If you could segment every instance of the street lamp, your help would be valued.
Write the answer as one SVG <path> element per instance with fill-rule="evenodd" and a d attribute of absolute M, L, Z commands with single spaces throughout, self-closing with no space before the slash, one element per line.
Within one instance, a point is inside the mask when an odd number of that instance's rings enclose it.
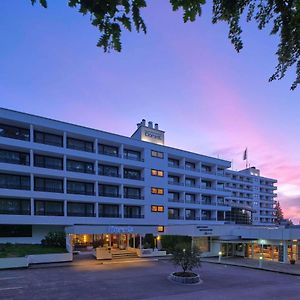
<path fill-rule="evenodd" d="M 263 257 L 262 254 L 259 258 L 259 268 L 262 268 Z"/>
<path fill-rule="evenodd" d="M 221 262 L 222 252 L 220 250 L 219 252 L 218 255 L 219 253 L 218 261 Z"/>

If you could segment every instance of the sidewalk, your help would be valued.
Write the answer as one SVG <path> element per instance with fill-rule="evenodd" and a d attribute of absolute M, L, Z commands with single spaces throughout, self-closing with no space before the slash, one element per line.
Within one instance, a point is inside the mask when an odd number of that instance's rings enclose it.
<path fill-rule="evenodd" d="M 205 262 L 211 263 L 228 265 L 256 269 L 274 272 L 292 275 L 295 275 L 300 276 L 300 265 L 299 263 L 294 265 L 292 265 L 288 263 L 282 263 L 265 260 L 262 261 L 262 266 L 260 269 L 259 264 L 259 260 L 243 258 L 221 258 L 221 262 L 220 263 L 218 259 L 219 258 L 216 257 L 212 258 L 202 258 L 202 261 Z"/>

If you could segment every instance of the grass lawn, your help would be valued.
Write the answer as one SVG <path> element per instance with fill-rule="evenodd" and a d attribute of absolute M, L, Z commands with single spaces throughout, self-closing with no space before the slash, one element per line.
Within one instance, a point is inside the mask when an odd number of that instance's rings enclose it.
<path fill-rule="evenodd" d="M 17 257 L 23 257 L 27 255 L 36 254 L 40 254 L 59 253 L 63 253 L 67 252 L 65 248 L 44 246 L 37 244 L 0 244 L 0 258 Z"/>

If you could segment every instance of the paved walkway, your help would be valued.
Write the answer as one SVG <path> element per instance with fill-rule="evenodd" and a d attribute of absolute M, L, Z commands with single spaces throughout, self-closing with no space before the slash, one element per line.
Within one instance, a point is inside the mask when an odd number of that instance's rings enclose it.
<path fill-rule="evenodd" d="M 281 263 L 272 261 L 264 260 L 262 262 L 262 267 L 259 267 L 259 260 L 253 259 L 241 258 L 235 257 L 233 258 L 222 258 L 220 263 L 218 259 L 219 258 L 203 258 L 202 261 L 219 264 L 223 264 L 227 265 L 243 267 L 255 269 L 260 269 L 274 272 L 300 276 L 300 263 L 293 265 L 289 263 Z"/>

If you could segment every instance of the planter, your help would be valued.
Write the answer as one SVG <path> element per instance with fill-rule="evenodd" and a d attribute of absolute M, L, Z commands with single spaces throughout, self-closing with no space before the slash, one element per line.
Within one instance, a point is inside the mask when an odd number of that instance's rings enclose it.
<path fill-rule="evenodd" d="M 201 280 L 199 275 L 195 273 L 189 272 L 184 273 L 182 272 L 174 272 L 169 275 L 169 279 L 175 282 L 185 284 L 198 284 L 202 283 L 202 280 Z M 186 276 L 181 276 L 184 274 Z"/>
<path fill-rule="evenodd" d="M 290 259 L 290 264 L 295 264 L 296 261 L 294 259 Z"/>

